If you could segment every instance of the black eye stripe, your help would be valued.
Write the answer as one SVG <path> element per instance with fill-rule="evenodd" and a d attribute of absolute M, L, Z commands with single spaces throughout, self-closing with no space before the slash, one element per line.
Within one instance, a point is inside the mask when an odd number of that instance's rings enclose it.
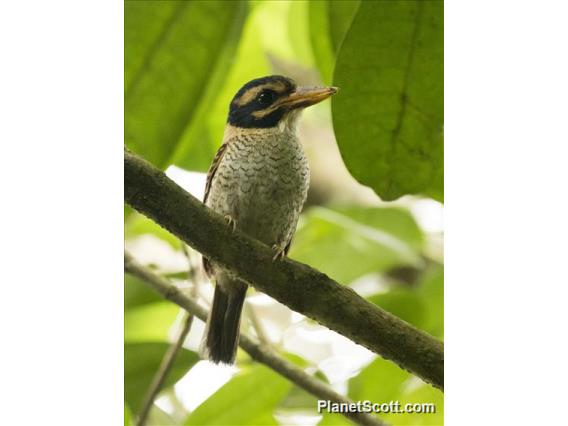
<path fill-rule="evenodd" d="M 295 90 L 296 86 L 295 82 L 289 78 L 277 75 L 273 75 L 252 80 L 243 85 L 237 92 L 230 104 L 227 122 L 233 126 L 245 128 L 268 128 L 276 126 L 283 115 L 286 112 L 284 108 L 277 108 L 271 109 L 277 100 Z M 260 103 L 258 97 L 265 91 L 270 91 L 274 94 L 269 103 L 269 98 L 263 95 L 261 101 L 267 104 Z M 260 116 L 254 113 L 265 110 L 265 114 Z"/>

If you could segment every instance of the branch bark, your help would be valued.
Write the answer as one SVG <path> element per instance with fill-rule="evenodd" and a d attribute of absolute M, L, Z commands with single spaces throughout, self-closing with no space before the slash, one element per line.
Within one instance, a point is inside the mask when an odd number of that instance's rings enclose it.
<path fill-rule="evenodd" d="M 125 201 L 136 210 L 147 216 L 204 255 L 232 270 L 256 288 L 298 312 L 343 335 L 355 342 L 392 361 L 436 387 L 443 389 L 443 343 L 363 299 L 351 289 L 337 283 L 324 274 L 304 264 L 286 258 L 281 261 L 272 261 L 273 253 L 270 248 L 240 231 L 230 232 L 223 218 L 211 210 L 168 178 L 164 173 L 140 157 L 125 150 Z"/>
<path fill-rule="evenodd" d="M 321 381 L 309 375 L 289 361 L 279 356 L 270 350 L 254 342 L 242 333 L 239 340 L 240 347 L 244 350 L 256 361 L 262 363 L 315 396 L 320 399 L 345 404 L 354 403 L 349 399 L 339 394 Z M 185 309 L 190 315 L 194 315 L 205 322 L 208 314 L 207 310 L 203 307 L 193 298 L 180 291 L 177 287 L 149 269 L 138 264 L 129 254 L 125 252 L 124 267 L 126 272 L 137 277 L 159 293 L 165 298 Z M 359 425 L 370 426 L 388 426 L 383 421 L 369 414 L 361 412 L 347 412 L 342 414 Z"/>

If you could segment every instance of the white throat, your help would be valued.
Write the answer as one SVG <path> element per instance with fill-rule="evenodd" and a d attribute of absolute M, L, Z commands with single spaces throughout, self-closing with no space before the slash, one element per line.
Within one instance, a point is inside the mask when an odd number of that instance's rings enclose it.
<path fill-rule="evenodd" d="M 295 133 L 296 131 L 302 109 L 294 109 L 287 114 L 278 124 L 278 130 L 282 133 Z"/>

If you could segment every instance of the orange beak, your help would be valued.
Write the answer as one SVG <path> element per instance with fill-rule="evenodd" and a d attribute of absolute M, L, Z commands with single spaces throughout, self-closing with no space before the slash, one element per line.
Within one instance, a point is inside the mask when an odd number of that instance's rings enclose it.
<path fill-rule="evenodd" d="M 316 104 L 328 98 L 337 93 L 339 89 L 335 87 L 313 88 L 315 87 L 298 87 L 296 90 L 286 97 L 280 99 L 274 107 L 286 106 L 290 109 L 303 108 Z"/>

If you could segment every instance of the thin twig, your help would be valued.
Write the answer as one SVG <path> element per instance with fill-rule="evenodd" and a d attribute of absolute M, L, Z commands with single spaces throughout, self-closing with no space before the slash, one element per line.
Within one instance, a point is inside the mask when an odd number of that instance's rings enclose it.
<path fill-rule="evenodd" d="M 256 361 L 262 363 L 313 395 L 320 399 L 345 404 L 354 403 L 350 399 L 336 392 L 323 382 L 309 375 L 289 361 L 271 351 L 267 350 L 243 334 L 240 334 L 239 345 Z M 197 301 L 180 290 L 170 282 L 149 269 L 142 266 L 135 261 L 132 256 L 125 252 L 125 271 L 137 277 L 160 294 L 165 298 L 177 304 L 205 322 L 209 313 Z M 344 412 L 342 414 L 359 425 L 372 426 L 386 426 L 387 424 L 378 418 L 367 413 L 359 412 Z"/>
<path fill-rule="evenodd" d="M 138 422 L 138 426 L 144 426 L 146 423 L 155 399 L 162 388 L 175 361 L 176 357 L 184 342 L 191 328 L 193 320 L 193 315 L 189 313 L 186 316 L 183 326 L 177 339 L 168 349 L 163 358 L 159 368 L 154 376 L 151 384 L 148 390 L 144 400 Z"/>

